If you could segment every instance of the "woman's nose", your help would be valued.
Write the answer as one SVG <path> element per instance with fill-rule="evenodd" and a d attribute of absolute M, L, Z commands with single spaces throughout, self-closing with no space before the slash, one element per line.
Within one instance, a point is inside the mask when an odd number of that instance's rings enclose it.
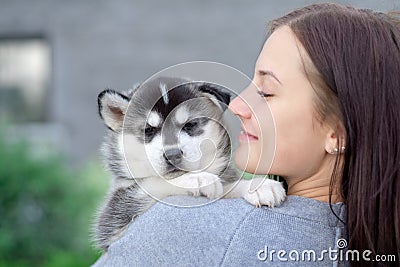
<path fill-rule="evenodd" d="M 248 119 L 251 118 L 251 109 L 250 109 L 246 100 L 244 97 L 244 92 L 242 92 L 242 93 L 232 100 L 229 105 L 229 110 L 234 114 L 244 119 Z"/>

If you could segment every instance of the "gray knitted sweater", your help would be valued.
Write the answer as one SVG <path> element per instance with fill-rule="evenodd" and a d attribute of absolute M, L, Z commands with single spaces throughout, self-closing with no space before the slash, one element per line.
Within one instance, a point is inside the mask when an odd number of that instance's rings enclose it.
<path fill-rule="evenodd" d="M 111 245 L 108 251 L 95 263 L 94 267 L 107 266 L 264 266 L 328 266 L 347 265 L 340 258 L 344 259 L 342 248 L 346 245 L 344 226 L 331 211 L 329 204 L 311 199 L 295 196 L 288 196 L 286 200 L 279 208 L 256 208 L 241 199 L 222 199 L 206 205 L 190 208 L 177 207 L 161 203 L 155 205 L 132 223 L 122 238 Z M 177 196 L 168 198 L 168 203 L 175 203 L 179 205 L 197 205 L 208 201 L 204 198 Z M 340 203 L 332 205 L 333 211 L 343 220 L 345 205 Z"/>

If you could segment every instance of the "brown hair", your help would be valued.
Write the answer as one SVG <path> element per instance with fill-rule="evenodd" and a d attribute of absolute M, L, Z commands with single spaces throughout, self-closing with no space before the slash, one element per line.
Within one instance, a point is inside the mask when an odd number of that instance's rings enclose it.
<path fill-rule="evenodd" d="M 331 179 L 330 198 L 335 179 L 341 178 L 341 192 L 346 205 L 346 225 L 348 237 L 348 249 L 362 251 L 371 250 L 374 255 L 395 255 L 395 262 L 381 262 L 380 264 L 399 266 L 400 262 L 400 29 L 398 21 L 394 16 L 368 10 L 327 3 L 311 5 L 294 11 L 271 22 L 271 32 L 284 25 L 289 26 L 307 53 L 312 64 L 305 64 L 306 74 L 316 90 L 316 110 L 321 120 L 334 116 L 340 120 L 345 130 L 346 148 L 343 162 L 337 157 Z M 353 261 L 352 266 L 373 266 L 380 262 Z"/>

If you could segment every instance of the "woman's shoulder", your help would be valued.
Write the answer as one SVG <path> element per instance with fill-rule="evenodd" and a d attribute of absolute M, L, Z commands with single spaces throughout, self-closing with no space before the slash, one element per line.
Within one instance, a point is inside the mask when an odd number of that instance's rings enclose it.
<path fill-rule="evenodd" d="M 140 264 L 149 265 L 175 263 L 179 265 L 200 265 L 211 266 L 247 264 L 259 262 L 258 253 L 268 247 L 277 251 L 292 248 L 319 248 L 333 242 L 339 223 L 332 214 L 328 204 L 305 198 L 289 196 L 281 207 L 273 208 L 255 208 L 242 199 L 221 199 L 217 201 L 211 201 L 203 197 L 198 198 L 182 196 L 168 198 L 162 202 L 155 205 L 131 224 L 125 233 L 120 239 L 110 246 L 108 253 L 99 260 L 109 266 L 122 266 Z M 342 212 L 341 205 L 336 204 L 332 207 L 338 213 Z M 317 239 L 315 233 L 319 233 Z"/>

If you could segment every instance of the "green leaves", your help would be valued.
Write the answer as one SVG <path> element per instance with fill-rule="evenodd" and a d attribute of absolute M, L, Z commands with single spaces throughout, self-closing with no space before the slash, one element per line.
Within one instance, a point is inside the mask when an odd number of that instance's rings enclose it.
<path fill-rule="evenodd" d="M 89 243 L 89 229 L 96 208 L 106 189 L 107 180 L 100 164 L 92 163 L 83 170 L 79 171 L 74 171 L 67 168 L 64 158 L 55 153 L 47 157 L 35 157 L 32 152 L 35 148 L 24 141 L 20 141 L 11 143 L 7 141 L 3 131 L 0 130 L 0 266 L 47 266 L 87 266 L 93 263 L 98 256 Z"/>

